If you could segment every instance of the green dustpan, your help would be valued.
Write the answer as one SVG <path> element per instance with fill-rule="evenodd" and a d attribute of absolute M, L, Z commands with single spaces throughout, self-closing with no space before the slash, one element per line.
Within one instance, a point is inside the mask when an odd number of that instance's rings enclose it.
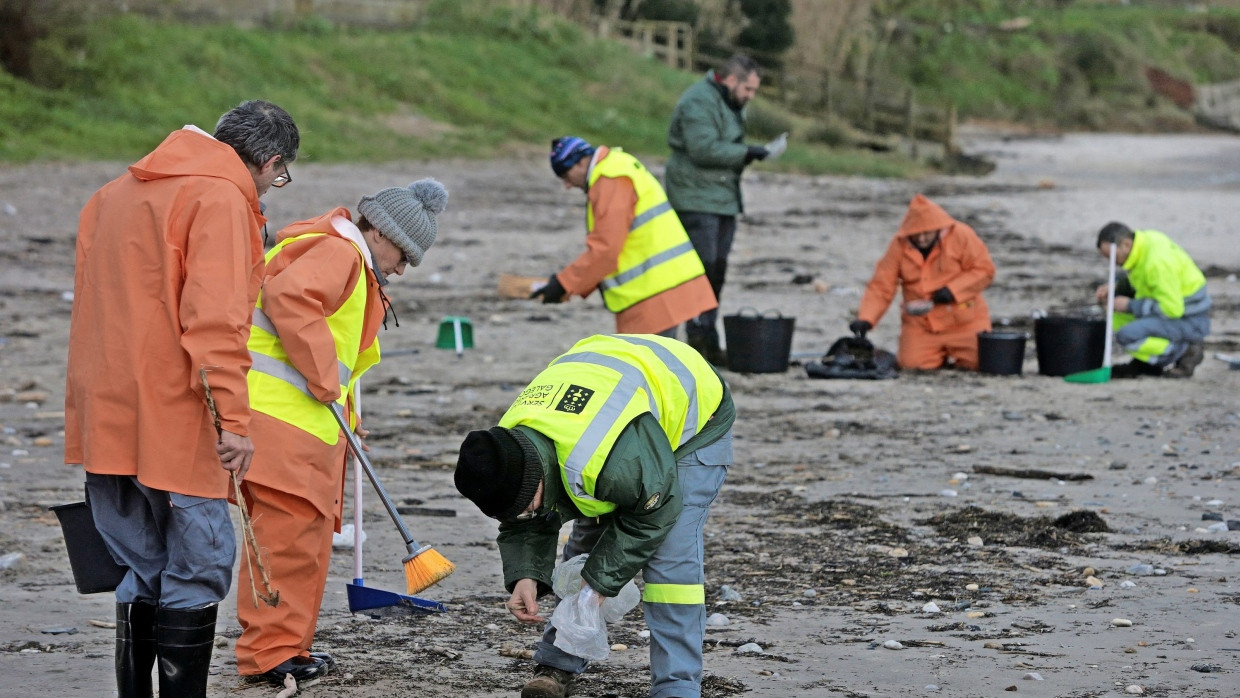
<path fill-rule="evenodd" d="M 1105 383 L 1110 381 L 1111 377 L 1111 366 L 1105 366 L 1098 368 L 1074 373 L 1064 376 L 1064 380 L 1071 383 L 1090 384 Z"/>
<path fill-rule="evenodd" d="M 1113 308 L 1115 286 L 1117 241 L 1111 243 L 1108 280 L 1108 290 L 1106 306 L 1106 320 L 1103 365 L 1099 368 L 1074 373 L 1063 376 L 1066 382 L 1082 384 L 1097 384 L 1109 382 L 1112 374 L 1111 359 L 1112 342 Z"/>

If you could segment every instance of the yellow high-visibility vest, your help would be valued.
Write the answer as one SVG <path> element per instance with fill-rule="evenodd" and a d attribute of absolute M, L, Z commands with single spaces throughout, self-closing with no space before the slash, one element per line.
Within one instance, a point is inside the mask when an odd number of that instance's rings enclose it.
<path fill-rule="evenodd" d="M 339 438 L 339 426 L 330 412 L 309 390 L 306 379 L 291 363 L 274 326 L 263 311 L 263 295 L 261 291 L 254 313 L 248 346 L 253 364 L 247 376 L 251 409 L 261 412 L 310 433 L 329 445 L 335 445 Z M 337 401 L 354 424 L 353 416 L 346 406 L 358 379 L 367 370 L 379 362 L 380 354 L 378 338 L 363 351 L 359 351 L 366 310 L 367 275 L 362 272 L 346 301 L 326 319 L 334 340 L 341 397 Z M 326 233 L 309 233 L 282 240 L 265 256 L 268 264 L 290 243 Z M 350 241 L 365 266 L 364 251 Z"/>
<path fill-rule="evenodd" d="M 499 421 L 501 427 L 527 426 L 550 438 L 555 444 L 563 485 L 577 507 L 585 516 L 600 516 L 617 508 L 615 504 L 594 498 L 597 477 L 623 428 L 640 415 L 649 412 L 659 421 L 673 451 L 699 433 L 721 403 L 724 388 L 719 378 L 697 351 L 678 341 L 654 335 L 597 335 L 581 340 L 534 378 Z"/>
<path fill-rule="evenodd" d="M 618 312 L 668 289 L 673 288 L 705 273 L 702 263 L 657 179 L 635 158 L 619 148 L 612 148 L 591 170 L 589 180 L 591 186 L 601 177 L 628 177 L 633 183 L 637 197 L 635 215 L 621 252 L 617 268 L 598 285 L 606 307 L 613 312 Z M 593 232 L 595 219 L 592 206 L 587 206 L 587 232 Z"/>

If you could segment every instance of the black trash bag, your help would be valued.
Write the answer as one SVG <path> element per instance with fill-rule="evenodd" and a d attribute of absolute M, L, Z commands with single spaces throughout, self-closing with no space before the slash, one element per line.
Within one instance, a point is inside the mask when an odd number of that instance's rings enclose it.
<path fill-rule="evenodd" d="M 811 362 L 805 365 L 808 376 L 812 378 L 875 379 L 891 379 L 897 377 L 898 371 L 895 355 L 882 349 L 876 349 L 868 339 L 852 336 L 845 336 L 835 341 L 820 362 Z"/>

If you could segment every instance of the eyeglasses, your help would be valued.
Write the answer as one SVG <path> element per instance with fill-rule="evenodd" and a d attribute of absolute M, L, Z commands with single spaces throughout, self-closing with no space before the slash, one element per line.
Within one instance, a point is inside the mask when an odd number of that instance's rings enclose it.
<path fill-rule="evenodd" d="M 291 175 L 286 164 L 283 172 L 275 177 L 271 184 L 271 187 L 280 188 L 291 182 Z"/>

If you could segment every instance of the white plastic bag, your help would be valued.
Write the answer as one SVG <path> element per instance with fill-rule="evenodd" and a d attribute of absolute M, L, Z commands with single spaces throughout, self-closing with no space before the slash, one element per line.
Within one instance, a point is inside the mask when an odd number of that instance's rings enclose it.
<path fill-rule="evenodd" d="M 552 573 L 552 588 L 557 597 L 565 599 L 578 593 L 584 584 L 581 573 L 589 554 L 583 553 L 557 565 Z M 640 591 L 631 579 L 621 590 L 617 596 L 605 598 L 603 604 L 603 616 L 606 623 L 615 623 L 636 606 L 640 599 Z"/>
<path fill-rule="evenodd" d="M 578 593 L 560 601 L 555 610 L 550 621 L 551 625 L 556 628 L 555 646 L 566 653 L 589 660 L 601 660 L 606 658 L 610 652 L 600 595 L 586 584 Z"/>
<path fill-rule="evenodd" d="M 785 151 L 787 147 L 787 139 L 788 133 L 784 132 L 779 136 L 769 142 L 764 146 L 768 153 L 764 160 L 769 162 L 778 159 Z"/>

